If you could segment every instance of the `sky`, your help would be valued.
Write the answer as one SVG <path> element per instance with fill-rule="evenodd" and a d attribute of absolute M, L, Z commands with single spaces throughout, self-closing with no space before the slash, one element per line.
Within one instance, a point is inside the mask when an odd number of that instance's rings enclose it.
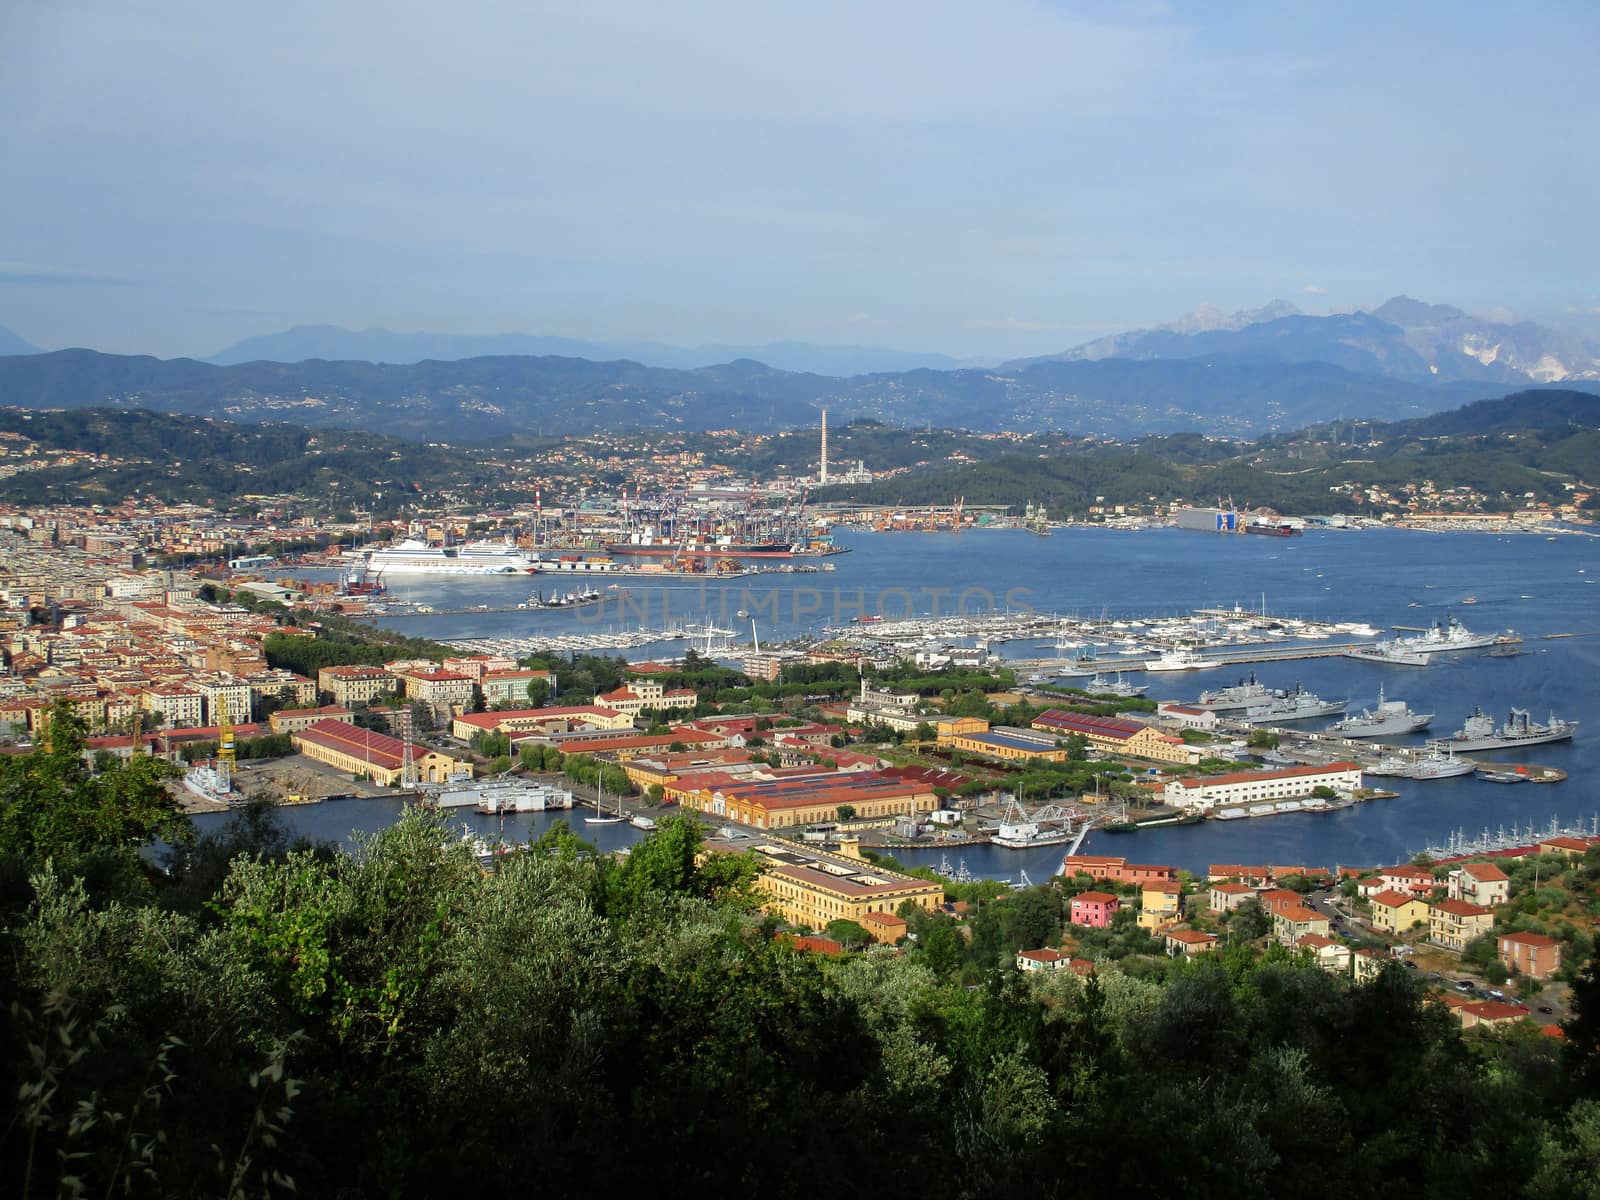
<path fill-rule="evenodd" d="M 1375 304 L 1394 294 L 1600 329 L 1600 155 L 1595 154 L 1600 4 L 1576 3 L 1053 3 L 1042 0 L 816 0 L 786 4 L 728 0 L 451 0 L 283 0 L 249 5 L 203 0 L 0 0 L 0 323 L 47 350 L 78 344 L 118 353 L 208 356 L 241 337 L 308 323 L 456 333 L 523 333 L 684 343 L 798 340 L 996 357 L 1056 351 L 1111 332 L 1153 325 L 1206 303 L 1230 311 L 1283 297 L 1312 312 Z"/>

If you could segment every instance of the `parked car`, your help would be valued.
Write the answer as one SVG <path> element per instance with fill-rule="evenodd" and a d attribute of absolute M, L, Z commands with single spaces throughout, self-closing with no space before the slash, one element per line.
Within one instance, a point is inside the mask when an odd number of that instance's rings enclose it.
<path fill-rule="evenodd" d="M 1538 1010 L 1541 1014 L 1552 1015 L 1554 1011 L 1552 1007 L 1548 1006 L 1539 1006 Z"/>
<path fill-rule="evenodd" d="M 1461 980 L 1455 981 L 1455 987 L 1461 992 L 1469 994 L 1473 992 L 1473 986 L 1469 981 Z"/>
<path fill-rule="evenodd" d="M 1498 1001 L 1502 1001 L 1505 999 L 1505 995 L 1503 991 L 1498 989 L 1491 989 L 1488 993 L 1490 998 Z"/>

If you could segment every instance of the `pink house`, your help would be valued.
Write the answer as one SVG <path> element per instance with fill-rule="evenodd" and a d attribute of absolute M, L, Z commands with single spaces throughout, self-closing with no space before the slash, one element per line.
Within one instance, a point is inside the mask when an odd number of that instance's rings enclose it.
<path fill-rule="evenodd" d="M 1072 898 L 1070 908 L 1070 922 L 1075 925 L 1099 928 L 1108 927 L 1119 906 L 1119 900 L 1116 896 L 1106 893 L 1094 891 L 1086 891 Z"/>

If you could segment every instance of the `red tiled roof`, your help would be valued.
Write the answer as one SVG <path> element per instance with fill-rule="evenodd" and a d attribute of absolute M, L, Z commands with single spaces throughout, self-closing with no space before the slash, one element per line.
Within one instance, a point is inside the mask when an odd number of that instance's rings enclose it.
<path fill-rule="evenodd" d="M 1457 900 L 1443 900 L 1431 905 L 1432 910 L 1445 912 L 1458 917 L 1486 916 L 1492 914 L 1490 909 L 1463 901 Z"/>
<path fill-rule="evenodd" d="M 1532 932 L 1516 932 L 1500 935 L 1500 940 L 1504 942 L 1510 942 L 1534 948 L 1546 948 L 1558 945 L 1557 940 L 1548 936 Z"/>

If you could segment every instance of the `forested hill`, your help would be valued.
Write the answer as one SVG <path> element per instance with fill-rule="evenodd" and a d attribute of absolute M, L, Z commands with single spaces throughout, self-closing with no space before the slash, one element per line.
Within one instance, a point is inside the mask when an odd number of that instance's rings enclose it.
<path fill-rule="evenodd" d="M 1115 437 L 1197 430 L 1243 437 L 1294 429 L 1331 418 L 1390 420 L 1425 415 L 1493 394 L 1499 386 L 1475 381 L 1442 384 L 1357 373 L 1328 363 L 1255 361 L 1246 359 L 1045 361 L 1011 370 L 920 370 L 839 378 L 781 371 L 747 359 L 690 371 L 558 357 L 494 357 L 397 365 L 312 360 L 293 364 L 254 362 L 229 366 L 73 351 L 0 358 L 0 404 L 37 409 L 95 407 L 139 408 L 248 421 L 289 419 L 320 427 L 367 429 L 426 440 L 488 440 L 523 431 L 554 435 L 637 429 L 770 431 L 816 426 L 824 406 L 838 422 L 863 416 L 901 427 L 938 427 L 990 431 L 1057 431 Z"/>
<path fill-rule="evenodd" d="M 1054 516 L 1083 515 L 1090 505 L 1184 501 L 1205 505 L 1230 496 L 1239 503 L 1301 513 L 1362 511 L 1366 505 L 1337 489 L 1348 482 L 1394 489 L 1426 479 L 1441 488 L 1465 486 L 1485 496 L 1488 507 L 1507 510 L 1523 506 L 1526 495 L 1553 502 L 1570 500 L 1573 490 L 1592 492 L 1600 477 L 1600 396 L 1577 390 L 1533 389 L 1421 419 L 1399 423 L 1337 422 L 1250 443 L 1230 443 L 1191 435 L 1143 439 L 1123 446 L 1080 446 L 1048 456 L 1009 454 L 985 463 L 919 473 L 863 487 L 823 489 L 816 498 L 885 504 L 946 504 L 958 494 L 971 503 L 1020 505 L 1042 501 Z"/>
<path fill-rule="evenodd" d="M 798 945 L 778 917 L 758 911 L 760 856 L 707 845 L 691 817 L 670 817 L 622 858 L 597 853 L 561 822 L 486 873 L 444 819 L 411 808 L 354 854 L 295 844 L 267 806 L 250 806 L 195 842 L 153 757 L 88 773 L 80 721 L 54 714 L 50 747 L 0 757 L 0 1184 L 6 1197 L 649 1197 L 661 1200 L 812 1200 L 819 1192 L 880 1200 L 1093 1197 L 1294 1200 L 1379 1196 L 1568 1200 L 1593 1197 L 1600 1132 L 1600 982 L 1587 933 L 1570 966 L 1563 1039 L 1526 1028 L 1468 1030 L 1393 957 L 1360 983 L 1266 937 L 1271 924 L 1255 904 L 1225 916 L 1210 954 L 1171 960 L 1126 907 L 1110 929 L 1070 931 L 1090 970 L 1018 971 L 1017 951 L 1063 944 L 1070 899 L 1098 883 L 1076 875 L 1013 894 L 973 887 L 969 917 L 901 906 L 914 941 L 834 957 Z M 1580 908 L 1600 881 L 1600 854 L 1541 862 L 1544 884 Z M 157 835 L 171 848 L 157 871 L 139 853 Z"/>
<path fill-rule="evenodd" d="M 1532 433 L 1547 436 L 1561 436 L 1581 429 L 1600 430 L 1600 396 L 1590 392 L 1558 388 L 1524 390 L 1504 397 L 1478 401 L 1454 410 L 1393 424 L 1380 432 L 1386 441 L 1416 438 Z"/>
<path fill-rule="evenodd" d="M 286 423 L 243 424 L 145 411 L 90 410 L 31 412 L 0 408 L 0 432 L 26 438 L 46 452 L 34 461 L 64 451 L 80 457 L 67 465 L 17 471 L 3 481 L 4 496 L 12 503 L 42 503 L 83 500 L 111 504 L 140 491 L 166 499 L 222 504 L 242 494 L 299 494 L 349 504 L 369 505 L 375 490 L 409 494 L 472 484 L 478 467 L 471 455 L 435 453 L 419 442 L 362 431 L 317 430 Z"/>

